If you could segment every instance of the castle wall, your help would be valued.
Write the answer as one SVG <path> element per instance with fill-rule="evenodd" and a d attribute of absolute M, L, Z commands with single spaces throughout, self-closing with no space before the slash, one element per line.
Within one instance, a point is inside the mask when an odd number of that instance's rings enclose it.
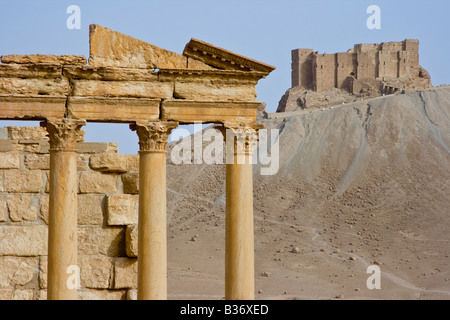
<path fill-rule="evenodd" d="M 398 76 L 399 78 L 404 77 L 406 77 L 410 75 L 410 53 L 406 51 L 399 51 L 398 54 Z"/>
<path fill-rule="evenodd" d="M 391 78 L 397 78 L 398 76 L 398 52 L 384 51 L 379 51 L 378 54 L 378 60 L 379 64 L 378 71 L 379 78 L 383 80 L 387 80 Z"/>
<path fill-rule="evenodd" d="M 366 52 L 357 53 L 357 71 L 356 75 L 357 79 L 375 79 L 378 75 L 377 69 L 378 61 L 377 52 L 371 51 L 364 51 Z"/>
<path fill-rule="evenodd" d="M 336 84 L 337 88 L 343 89 L 349 87 L 346 80 L 351 74 L 356 76 L 357 72 L 357 67 L 356 54 L 352 53 L 337 53 L 336 56 L 337 65 L 336 68 Z"/>
<path fill-rule="evenodd" d="M 351 75 L 360 80 L 377 80 L 386 81 L 393 78 L 404 78 L 412 75 L 412 70 L 419 67 L 419 41 L 407 39 L 401 42 L 387 42 L 379 44 L 355 44 L 354 48 L 345 53 L 327 54 L 318 54 L 309 49 L 297 49 L 292 51 L 292 87 L 301 85 L 307 89 L 312 89 L 316 91 L 322 91 L 334 88 L 345 89 L 350 87 L 347 78 Z"/>
<path fill-rule="evenodd" d="M 312 49 L 297 49 L 292 51 L 292 88 L 301 84 L 304 88 L 311 89 L 313 88 L 313 78 L 312 71 L 313 73 L 314 55 Z"/>
<path fill-rule="evenodd" d="M 411 39 L 407 39 L 403 41 L 403 50 L 409 52 L 410 67 L 418 67 L 419 65 L 419 40 Z"/>
<path fill-rule="evenodd" d="M 317 92 L 328 90 L 336 87 L 336 54 L 321 54 L 316 56 L 316 61 L 314 66 L 315 72 L 314 77 L 315 75 L 315 88 Z"/>

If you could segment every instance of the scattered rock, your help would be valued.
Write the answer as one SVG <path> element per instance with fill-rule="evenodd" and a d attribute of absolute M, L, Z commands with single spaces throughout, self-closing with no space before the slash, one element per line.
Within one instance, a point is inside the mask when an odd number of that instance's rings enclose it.
<path fill-rule="evenodd" d="M 301 252 L 300 248 L 296 247 L 294 247 L 293 249 L 292 247 L 291 253 L 293 253 L 297 254 Z"/>

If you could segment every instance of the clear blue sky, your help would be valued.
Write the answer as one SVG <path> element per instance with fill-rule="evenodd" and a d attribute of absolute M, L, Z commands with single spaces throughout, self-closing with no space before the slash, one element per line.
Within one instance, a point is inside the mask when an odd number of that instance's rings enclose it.
<path fill-rule="evenodd" d="M 375 0 L 238 0 L 130 0 L 126 1 L 76 0 L 67 1 L 63 0 L 2 1 L 0 8 L 0 54 L 29 54 L 36 53 L 89 55 L 89 24 L 99 24 L 181 54 L 186 43 L 193 37 L 275 66 L 276 70 L 257 85 L 258 100 L 265 101 L 269 112 L 275 112 L 280 98 L 290 86 L 290 51 L 296 48 L 309 48 L 325 53 L 341 52 L 352 48 L 354 43 L 376 43 L 390 41 L 400 41 L 407 38 L 420 39 L 420 64 L 430 72 L 433 85 L 450 84 L 450 0 L 413 1 L 397 0 L 393 1 Z M 119 151 L 123 153 L 135 153 L 138 147 L 136 134 L 130 131 L 126 125 L 87 124 L 86 128 L 86 141 L 114 141 L 119 143 Z M 366 27 L 367 7 L 373 4 L 381 7 L 381 30 L 370 30 Z M 70 30 L 66 27 L 67 7 L 73 4 L 81 8 L 81 30 Z M 0 121 L 0 126 L 15 125 L 19 123 Z"/>

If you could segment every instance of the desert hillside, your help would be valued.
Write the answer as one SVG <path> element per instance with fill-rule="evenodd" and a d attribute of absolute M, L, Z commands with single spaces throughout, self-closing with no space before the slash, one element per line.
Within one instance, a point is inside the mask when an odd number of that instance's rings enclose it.
<path fill-rule="evenodd" d="M 267 129 L 279 129 L 280 164 L 278 174 L 270 176 L 260 176 L 259 164 L 254 167 L 256 278 L 256 299 L 371 299 L 450 299 L 450 239 L 448 231 L 450 224 L 450 112 L 450 87 L 440 87 L 350 103 L 329 108 L 270 114 L 264 121 Z M 169 298 L 202 298 L 221 299 L 224 291 L 224 231 L 225 171 L 224 165 L 175 165 L 168 163 L 169 262 Z M 368 265 L 379 265 L 381 272 L 381 290 L 369 290 L 366 286 Z"/>

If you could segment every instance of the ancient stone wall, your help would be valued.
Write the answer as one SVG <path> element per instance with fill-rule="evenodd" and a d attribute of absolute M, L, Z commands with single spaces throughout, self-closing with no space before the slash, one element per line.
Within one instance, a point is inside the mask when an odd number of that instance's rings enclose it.
<path fill-rule="evenodd" d="M 138 156 L 117 154 L 117 143 L 94 143 L 78 142 L 78 172 L 79 182 L 78 205 L 78 264 L 81 270 L 80 278 L 81 286 L 79 293 L 80 299 L 135 299 L 137 282 L 137 231 L 136 227 L 138 216 Z M 47 233 L 49 197 L 49 144 L 45 129 L 38 127 L 8 127 L 0 129 L 0 300 L 18 299 L 23 300 L 46 299 L 47 277 Z"/>

